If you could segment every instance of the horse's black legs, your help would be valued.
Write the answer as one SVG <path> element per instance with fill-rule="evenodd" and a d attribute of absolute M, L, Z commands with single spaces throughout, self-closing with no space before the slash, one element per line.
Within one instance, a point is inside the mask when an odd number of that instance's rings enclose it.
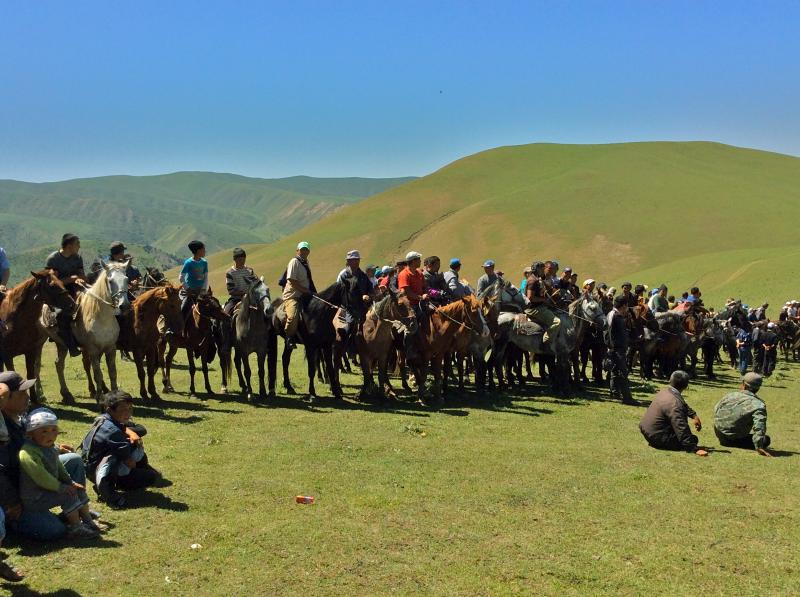
<path fill-rule="evenodd" d="M 282 354 L 283 382 L 284 388 L 287 394 L 294 395 L 296 392 L 291 383 L 289 375 L 289 366 L 291 358 L 291 354 L 293 349 L 284 344 L 284 348 Z"/>
<path fill-rule="evenodd" d="M 275 397 L 276 374 L 277 362 L 277 334 L 272 330 L 267 337 L 267 368 L 269 380 L 269 393 L 268 395 L 270 398 Z"/>
<path fill-rule="evenodd" d="M 187 348 L 186 350 L 189 369 L 190 379 L 190 396 L 196 396 L 196 394 L 194 378 L 196 370 L 194 359 L 194 357 L 191 350 Z M 171 359 L 168 355 L 167 362 L 167 367 L 169 370 L 169 366 L 171 363 Z"/>
<path fill-rule="evenodd" d="M 206 393 L 213 395 L 214 392 L 210 385 L 208 367 L 208 360 L 204 355 L 201 359 L 201 363 L 205 386 Z"/>

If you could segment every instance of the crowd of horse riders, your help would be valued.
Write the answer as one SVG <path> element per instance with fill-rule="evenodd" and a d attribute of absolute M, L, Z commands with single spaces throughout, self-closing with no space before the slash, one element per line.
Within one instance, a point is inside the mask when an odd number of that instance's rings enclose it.
<path fill-rule="evenodd" d="M 161 400 L 155 388 L 155 371 L 162 369 L 164 391 L 173 391 L 169 376 L 172 359 L 178 348 L 185 348 L 189 364 L 191 395 L 195 395 L 195 358 L 200 359 L 207 394 L 212 394 L 207 367 L 219 355 L 224 393 L 235 362 L 239 385 L 253 400 L 274 398 L 279 334 L 285 339 L 282 359 L 284 391 L 295 394 L 289 375 L 290 356 L 299 343 L 305 347 L 310 400 L 316 400 L 315 377 L 324 377 L 336 399 L 343 398 L 338 371 L 356 361 L 364 373 L 360 399 L 381 401 L 396 397 L 389 374 L 397 370 L 404 389 L 411 394 L 414 383 L 420 404 L 438 406 L 452 376 L 463 389 L 465 373 L 474 372 L 476 389 L 503 388 L 532 378 L 531 364 L 538 362 L 540 375 L 560 394 L 587 380 L 586 367 L 591 359 L 594 383 L 608 386 L 611 397 L 633 404 L 628 373 L 638 364 L 643 378 L 668 377 L 669 385 L 654 398 L 640 428 L 653 447 L 705 453 L 689 430 L 689 419 L 699 431 L 702 423 L 680 395 L 693 375 L 700 351 L 709 379 L 723 347 L 742 376 L 742 386 L 717 404 L 714 427 L 721 444 L 752 447 L 767 456 L 766 407 L 756 392 L 775 367 L 779 343 L 787 353 L 800 349 L 800 302 L 787 301 L 777 322 L 769 321 L 766 304 L 754 310 L 731 298 L 720 312 L 705 306 L 697 287 L 676 298 L 664 284 L 654 289 L 625 282 L 618 290 L 589 278 L 578 284 L 578 274 L 554 260 L 537 261 L 524 269 L 519 287 L 509 282 L 491 259 L 483 263 L 484 272 L 474 288 L 463 279 L 460 259 L 452 258 L 444 272 L 440 258 L 412 251 L 392 266 L 362 268 L 358 249 L 345 254 L 345 265 L 333 283 L 318 291 L 309 265 L 310 243 L 300 241 L 280 280 L 281 296 L 273 300 L 265 283 L 247 264 L 245 250 L 233 250 L 233 265 L 226 271 L 227 300 L 223 306 L 211 292 L 204 243 L 194 240 L 187 246 L 193 255 L 184 262 L 177 288 L 155 270 L 137 271 L 122 241 L 111 244 L 108 257 L 95 262 L 87 274 L 80 253 L 80 238 L 65 233 L 60 247 L 31 278 L 11 289 L 3 289 L 0 313 L 2 363 L 7 371 L 0 379 L 0 406 L 29 393 L 37 405 L 46 402 L 39 379 L 42 345 L 49 339 L 57 344 L 57 369 L 64 403 L 74 400 L 63 375 L 66 356 L 82 356 L 91 394 L 106 409 L 96 425 L 107 425 L 106 435 L 119 434 L 125 462 L 99 468 L 97 455 L 77 477 L 94 481 L 100 500 L 118 506 L 124 501 L 115 490 L 137 465 L 143 429 L 129 422 L 131 397 L 117 387 L 115 355 L 119 349 L 136 364 L 142 400 Z M 19 449 L 35 438 L 37 428 L 57 426 L 53 412 L 40 408 L 24 418 L 25 407 L 10 411 L 0 431 L 0 447 L 9 427 L 18 430 Z M 70 502 L 68 531 L 77 537 L 95 535 L 101 530 L 89 514 L 83 484 L 73 481 L 84 492 Z M 251 382 L 250 357 L 257 354 L 259 389 L 256 397 Z M 15 504 L 2 504 L 12 527 L 21 527 Z M 13 357 L 25 355 L 27 375 L 23 377 L 13 371 Z M 65 474 L 57 460 L 48 465 L 55 484 Z M 0 277 L 8 281 L 8 261 L 0 248 Z M 106 359 L 111 387 L 106 386 L 99 362 Z M 153 472 L 143 483 L 152 484 L 160 476 Z M 98 470 L 113 480 L 101 483 Z M 32 419 L 40 426 L 24 429 Z M 127 417 L 114 415 L 123 406 Z M 13 574 L 0 566 L 4 578 Z M 429 391 L 428 373 L 434 377 Z"/>

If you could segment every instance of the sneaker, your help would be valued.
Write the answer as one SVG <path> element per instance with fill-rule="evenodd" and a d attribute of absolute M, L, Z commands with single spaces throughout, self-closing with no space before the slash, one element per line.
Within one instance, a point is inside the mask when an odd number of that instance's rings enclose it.
<path fill-rule="evenodd" d="M 103 533 L 107 532 L 110 528 L 110 526 L 98 520 L 92 520 L 91 518 L 88 520 L 84 520 L 83 523 L 87 527 L 96 531 L 99 533 Z"/>
<path fill-rule="evenodd" d="M 89 513 L 92 519 L 98 519 L 101 517 L 101 513 L 95 510 L 90 510 Z"/>
<path fill-rule="evenodd" d="M 71 539 L 86 539 L 97 538 L 100 533 L 96 530 L 83 523 L 79 523 L 77 524 L 68 526 L 66 536 Z"/>
<path fill-rule="evenodd" d="M 0 562 L 0 578 L 7 581 L 12 582 L 19 582 L 24 579 L 24 575 L 20 574 L 17 570 L 5 562 Z"/>

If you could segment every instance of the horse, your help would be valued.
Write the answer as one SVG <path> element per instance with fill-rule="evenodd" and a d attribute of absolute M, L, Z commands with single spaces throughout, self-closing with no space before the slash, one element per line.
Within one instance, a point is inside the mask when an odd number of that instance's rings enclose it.
<path fill-rule="evenodd" d="M 120 349 L 132 353 L 140 384 L 140 395 L 143 400 L 161 401 L 155 385 L 155 376 L 159 366 L 158 342 L 160 335 L 158 320 L 163 317 L 170 329 L 179 334 L 183 331 L 183 319 L 181 315 L 179 290 L 170 284 L 163 286 L 154 287 L 144 291 L 132 302 L 130 311 L 122 320 L 122 327 L 118 343 Z M 145 372 L 149 381 L 145 389 Z"/>
<path fill-rule="evenodd" d="M 696 375 L 697 355 L 698 350 L 702 350 L 705 373 L 709 379 L 716 379 L 713 370 L 713 364 L 717 354 L 718 347 L 724 343 L 724 333 L 717 320 L 711 317 L 706 317 L 699 313 L 686 315 L 683 321 L 684 330 L 689 340 L 685 353 L 689 360 L 688 372 L 693 379 Z"/>
<path fill-rule="evenodd" d="M 342 400 L 342 392 L 337 371 L 333 364 L 333 344 L 337 336 L 334 324 L 334 318 L 340 306 L 346 309 L 353 301 L 362 301 L 354 277 L 336 282 L 317 294 L 309 296 L 307 305 L 303 310 L 296 340 L 305 346 L 309 384 L 308 394 L 312 402 L 317 400 L 314 379 L 321 356 L 323 366 L 328 375 L 328 380 L 332 393 L 337 400 Z M 282 298 L 273 300 L 273 327 L 277 333 L 285 338 L 285 315 Z M 293 348 L 285 344 L 282 354 L 283 382 L 287 394 L 295 394 L 289 375 L 289 366 Z"/>
<path fill-rule="evenodd" d="M 49 270 L 31 272 L 31 278 L 8 290 L 0 305 L 0 320 L 3 324 L 2 340 L 2 365 L 9 371 L 14 370 L 13 358 L 24 354 L 26 365 L 26 376 L 37 380 L 31 391 L 32 402 L 45 404 L 46 400 L 40 377 L 42 347 L 47 338 L 41 320 L 44 306 L 70 311 L 75 308 L 75 302 L 61 281 Z"/>
<path fill-rule="evenodd" d="M 388 373 L 388 363 L 390 355 L 395 349 L 394 333 L 416 333 L 418 324 L 415 313 L 404 293 L 389 290 L 385 297 L 373 304 L 367 314 L 360 333 L 354 338 L 363 375 L 363 384 L 359 394 L 364 400 L 376 395 L 380 398 L 388 397 L 396 399 L 396 394 L 390 384 Z M 379 386 L 375 385 L 372 373 L 375 365 L 377 365 Z"/>
<path fill-rule="evenodd" d="M 557 315 L 561 321 L 561 330 L 555 342 L 543 342 L 543 328 L 525 319 L 520 326 L 517 320 L 521 315 L 514 313 L 501 313 L 498 322 L 504 343 L 511 342 L 523 350 L 546 356 L 555 358 L 555 363 L 552 368 L 551 382 L 554 392 L 565 396 L 569 391 L 570 356 L 577 345 L 577 337 L 582 337 L 585 326 L 591 323 L 605 326 L 605 317 L 600 303 L 584 298 L 580 298 L 571 302 L 566 311 L 560 309 Z M 500 352 L 504 348 L 501 343 Z"/>
<path fill-rule="evenodd" d="M 449 304 L 437 308 L 432 312 L 427 326 L 421 326 L 417 333 L 412 336 L 411 342 L 414 349 L 413 354 L 406 353 L 406 360 L 413 370 L 417 385 L 418 399 L 422 405 L 427 405 L 424 394 L 426 377 L 429 368 L 434 377 L 433 393 L 435 401 L 440 402 L 444 386 L 442 373 L 445 356 L 459 346 L 468 343 L 472 333 L 488 334 L 488 328 L 484 319 L 481 307 L 481 301 L 471 294 Z"/>
<path fill-rule="evenodd" d="M 110 391 L 104 380 L 100 362 L 101 357 L 105 357 L 112 391 L 117 389 L 116 351 L 120 328 L 116 314 L 127 313 L 131 305 L 128 295 L 128 279 L 125 273 L 128 263 L 106 263 L 101 260 L 101 270 L 94 284 L 79 293 L 76 299 L 77 312 L 71 326 L 77 342 L 81 349 L 82 362 L 87 378 L 89 395 L 95 399 L 99 407 L 101 395 Z M 67 348 L 54 328 L 48 328 L 49 337 L 57 344 L 57 359 L 55 363 L 63 403 L 72 404 L 75 400 L 67 385 L 64 373 L 66 359 L 68 355 Z"/>
<path fill-rule="evenodd" d="M 190 385 L 189 396 L 197 397 L 194 379 L 196 370 L 195 359 L 200 357 L 206 393 L 213 395 L 208 376 L 208 363 L 213 361 L 216 354 L 216 346 L 213 338 L 212 321 L 217 320 L 229 321 L 230 317 L 224 312 L 218 300 L 210 294 L 199 295 L 184 321 L 184 327 L 183 334 L 171 334 L 169 339 L 165 334 L 160 337 L 158 343 L 159 362 L 162 366 L 162 385 L 165 393 L 174 392 L 170 377 L 172 361 L 179 347 L 186 348 L 190 377 Z M 165 350 L 169 344 L 169 352 Z"/>
<path fill-rule="evenodd" d="M 277 396 L 275 392 L 277 337 L 272 327 L 273 308 L 268 287 L 261 277 L 250 284 L 247 291 L 233 313 L 231 322 L 233 337 L 234 358 L 241 391 L 246 394 L 248 399 L 252 399 L 251 370 L 248 356 L 255 351 L 257 357 L 259 388 L 259 396 L 261 400 L 271 399 Z M 265 390 L 265 361 L 268 357 L 269 393 Z"/>
<path fill-rule="evenodd" d="M 666 377 L 679 368 L 680 360 L 689 342 L 683 327 L 683 316 L 674 310 L 655 314 L 655 319 L 658 325 L 658 331 L 654 331 L 649 328 L 644 329 L 644 341 L 640 347 L 641 363 L 641 374 L 644 379 L 650 379 L 654 378 L 653 365 L 657 360 L 662 376 Z"/>

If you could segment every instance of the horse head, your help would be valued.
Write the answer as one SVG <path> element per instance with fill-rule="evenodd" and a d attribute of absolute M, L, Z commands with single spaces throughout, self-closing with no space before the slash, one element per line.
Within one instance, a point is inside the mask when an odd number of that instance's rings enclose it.
<path fill-rule="evenodd" d="M 414 310 L 409 300 L 403 291 L 395 291 L 389 289 L 390 304 L 391 310 L 389 315 L 393 319 L 399 320 L 409 333 L 413 335 L 417 332 L 418 326 L 417 318 Z"/>
<path fill-rule="evenodd" d="M 584 297 L 581 302 L 581 310 L 584 318 L 588 320 L 591 324 L 600 328 L 600 329 L 604 329 L 607 324 L 607 320 L 602 305 L 592 297 Z"/>
<path fill-rule="evenodd" d="M 464 323 L 471 328 L 473 332 L 480 334 L 482 336 L 488 336 L 490 332 L 483 313 L 483 302 L 473 295 L 466 295 L 461 300 L 464 310 L 465 319 Z"/>
<path fill-rule="evenodd" d="M 101 264 L 106 274 L 106 278 L 112 306 L 123 314 L 128 312 L 131 307 L 128 291 L 129 281 L 126 272 L 131 260 L 121 263 L 117 263 L 107 264 L 101 259 Z"/>
<path fill-rule="evenodd" d="M 269 288 L 265 283 L 263 276 L 252 282 L 248 289 L 248 294 L 250 306 L 260 311 L 265 319 L 271 318 L 274 310 L 272 305 Z"/>
<path fill-rule="evenodd" d="M 36 292 L 35 297 L 52 307 L 64 310 L 73 310 L 75 306 L 75 302 L 64 285 L 51 270 L 44 270 L 37 272 L 30 271 L 35 281 Z"/>
<path fill-rule="evenodd" d="M 224 311 L 219 301 L 212 294 L 199 295 L 196 305 L 201 316 L 210 319 L 215 319 L 221 321 L 230 321 L 230 316 L 226 313 Z"/>

